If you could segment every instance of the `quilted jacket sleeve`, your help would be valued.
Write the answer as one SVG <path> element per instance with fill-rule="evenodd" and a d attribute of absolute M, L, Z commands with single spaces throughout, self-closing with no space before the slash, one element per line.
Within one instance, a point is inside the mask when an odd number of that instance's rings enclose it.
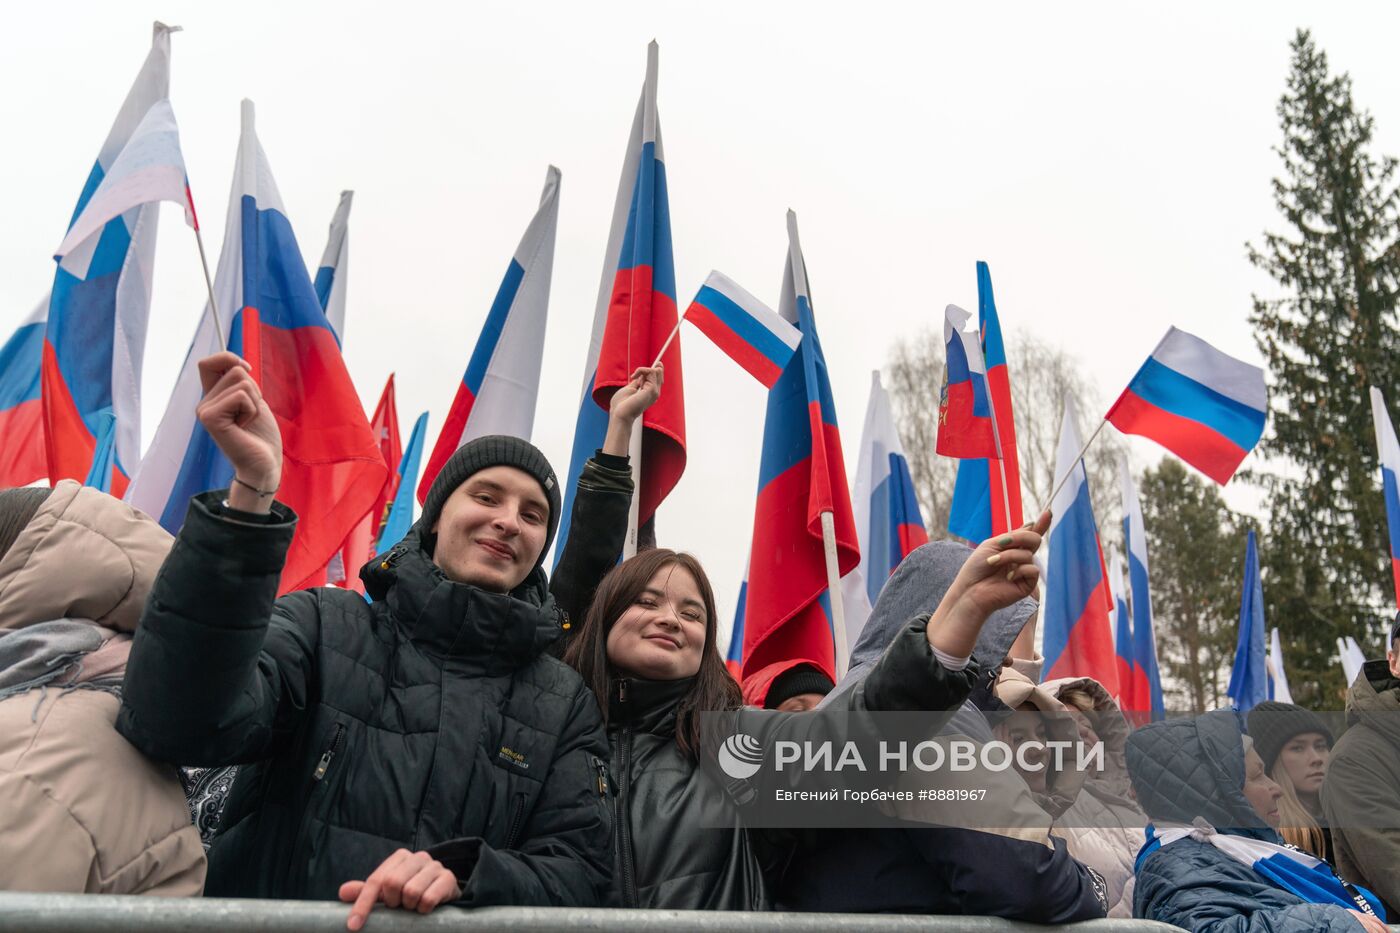
<path fill-rule="evenodd" d="M 207 493 L 192 499 L 186 521 L 156 580 L 132 644 L 116 729 L 134 745 L 154 759 L 186 765 L 211 766 L 256 761 L 276 754 L 297 729 L 313 691 L 319 615 L 315 593 L 307 590 L 276 600 L 279 578 L 297 516 L 284 506 L 274 505 L 273 520 L 263 525 L 238 521 L 217 512 L 218 493 Z"/>
<path fill-rule="evenodd" d="M 1195 933 L 1363 933 L 1364 927 L 1341 906 L 1303 903 L 1299 898 L 1272 885 L 1254 871 L 1191 840 L 1183 840 L 1149 856 L 1138 871 L 1134 896 L 1134 916 L 1175 925 Z"/>
<path fill-rule="evenodd" d="M 550 589 L 558 606 L 568 615 L 570 624 L 564 637 L 554 644 L 554 653 L 561 653 L 570 636 L 579 630 L 600 581 L 617 563 L 622 553 L 633 490 L 631 471 L 623 466 L 627 458 L 603 456 L 607 459 L 607 466 L 596 456 L 585 463 L 577 485 L 570 521 L 570 530 L 552 578 Z"/>
<path fill-rule="evenodd" d="M 457 906 L 474 907 L 497 905 L 577 907 L 603 906 L 612 887 L 612 823 L 606 775 L 609 747 L 595 698 L 580 682 L 570 718 L 563 732 L 540 795 L 522 831 L 520 844 L 511 850 L 495 848 L 479 838 L 456 839 L 427 850 L 457 876 L 463 891 Z"/>
<path fill-rule="evenodd" d="M 960 671 L 951 671 L 939 662 L 928 642 L 927 631 L 930 614 L 924 613 L 905 625 L 861 683 L 849 695 L 852 709 L 875 711 L 933 711 L 950 713 L 956 710 L 971 692 L 979 670 L 975 661 Z"/>

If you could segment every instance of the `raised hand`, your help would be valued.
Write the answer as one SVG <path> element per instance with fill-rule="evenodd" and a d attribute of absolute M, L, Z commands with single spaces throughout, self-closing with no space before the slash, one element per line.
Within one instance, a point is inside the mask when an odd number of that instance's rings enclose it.
<path fill-rule="evenodd" d="M 224 351 L 199 361 L 198 365 L 204 396 L 195 410 L 199 421 L 233 466 L 236 480 L 230 488 L 229 505 L 240 510 L 255 512 L 269 512 L 273 498 L 269 493 L 277 489 L 281 481 L 282 447 L 280 432 L 275 417 L 264 399 L 247 363 L 235 354 Z"/>
<path fill-rule="evenodd" d="M 639 367 L 633 373 L 627 385 L 616 390 L 611 399 L 609 421 L 602 451 L 606 453 L 619 456 L 627 455 L 632 428 L 635 422 L 659 397 L 664 379 L 663 364 L 659 363 L 654 367 Z"/>
<path fill-rule="evenodd" d="M 930 644 L 946 653 L 960 657 L 969 656 L 983 624 L 991 614 L 1035 593 L 1040 573 L 1033 559 L 1050 524 L 1050 514 L 1047 510 L 1035 522 L 1007 534 L 996 536 L 981 543 L 966 560 L 931 620 L 927 630 Z"/>

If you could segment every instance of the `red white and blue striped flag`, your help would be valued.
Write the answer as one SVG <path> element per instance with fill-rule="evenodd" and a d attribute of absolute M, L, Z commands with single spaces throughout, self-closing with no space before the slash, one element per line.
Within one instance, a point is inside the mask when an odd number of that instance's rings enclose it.
<path fill-rule="evenodd" d="M 140 386 L 158 217 L 158 204 L 135 202 L 119 216 L 112 217 L 68 253 L 56 269 L 47 321 L 42 364 L 42 395 L 49 480 L 82 479 L 87 475 L 94 455 L 101 413 L 110 411 L 116 419 L 114 470 L 110 489 L 119 497 L 126 491 L 129 476 L 140 460 Z M 151 108 L 169 96 L 170 34 L 178 29 L 155 23 L 151 48 L 106 138 L 79 197 L 69 228 L 78 223 Z"/>
<path fill-rule="evenodd" d="M 769 393 L 765 424 L 744 617 L 743 675 L 746 680 L 772 663 L 806 661 L 836 680 L 836 650 L 822 527 L 822 513 L 832 514 L 839 572 L 846 575 L 859 564 L 860 554 L 833 396 L 811 304 L 805 264 L 797 234 L 795 214 L 788 212 L 789 249 L 779 310 L 784 319 L 796 325 L 802 334 L 799 350 Z"/>
<path fill-rule="evenodd" d="M 1267 410 L 1267 394 L 1263 370 L 1225 354 L 1193 335 L 1172 326 L 1107 414 L 1105 419 L 1124 433 L 1149 437 L 1221 485 L 1227 482 L 1262 436 Z"/>
<path fill-rule="evenodd" d="M 343 346 L 347 298 L 349 241 L 348 236 L 348 221 L 353 199 L 353 190 L 342 191 L 329 228 L 327 243 L 314 278 L 314 285 L 317 297 L 337 338 Z"/>
<path fill-rule="evenodd" d="M 1400 605 L 1400 446 L 1382 394 L 1378 388 L 1371 387 L 1370 396 L 1380 464 L 1382 488 L 1387 513 L 1389 554 L 1397 598 L 1397 605 Z"/>
<path fill-rule="evenodd" d="M 646 77 L 629 138 L 610 230 L 588 353 L 556 548 L 556 563 L 569 534 L 574 488 L 586 462 L 603 444 L 612 392 L 627 384 L 635 368 L 651 366 L 678 321 L 667 180 L 657 106 L 658 47 L 654 41 L 648 47 Z M 666 378 L 661 396 L 641 418 L 639 451 L 632 464 L 634 477 L 640 477 L 634 502 L 635 522 L 628 538 L 635 543 L 637 528 L 647 523 L 682 475 L 686 463 L 683 377 L 680 342 L 673 339 L 662 356 Z"/>
<path fill-rule="evenodd" d="M 714 343 L 767 388 L 771 389 L 794 354 L 801 339 L 800 331 L 758 299 L 720 272 L 712 271 L 683 316 L 706 334 Z"/>
<path fill-rule="evenodd" d="M 994 414 L 999 448 L 997 455 L 962 459 L 959 465 L 948 521 L 948 531 L 975 543 L 997 534 L 1003 534 L 1021 525 L 1023 520 L 1018 452 L 1008 364 L 988 264 L 978 260 L 976 267 L 978 286 L 979 327 L 989 403 Z"/>
<path fill-rule="evenodd" d="M 1141 504 L 1126 462 L 1119 461 L 1123 511 L 1123 528 L 1128 570 L 1128 582 L 1131 596 L 1132 668 L 1135 679 L 1131 692 L 1134 711 L 1149 713 L 1152 721 L 1162 720 L 1166 713 L 1155 644 L 1154 619 L 1150 589 L 1147 541 Z"/>
<path fill-rule="evenodd" d="M 46 317 L 50 301 L 47 293 L 0 349 L 0 487 L 24 486 L 47 476 L 47 469 L 41 397 L 41 373 Z"/>
<path fill-rule="evenodd" d="M 1078 453 L 1082 448 L 1073 401 L 1066 398 L 1055 473 L 1066 477 L 1051 504 L 1052 522 L 1047 536 L 1048 554 L 1043 609 L 1043 647 L 1045 680 L 1075 676 L 1096 678 L 1113 697 L 1119 694 L 1118 670 L 1110 621 L 1112 603 L 1102 550 L 1091 503 L 1086 471 Z"/>
<path fill-rule="evenodd" d="M 417 488 L 418 502 L 423 503 L 435 477 L 459 447 L 476 438 L 500 434 L 529 439 L 532 433 L 538 390 L 558 219 L 558 199 L 561 175 L 558 169 L 550 165 L 538 208 L 514 253 L 496 295 Z"/>
<path fill-rule="evenodd" d="M 255 134 L 252 102 L 244 100 L 240 141 L 224 238 L 214 289 L 228 335 L 218 334 L 207 306 L 155 439 L 132 482 L 126 498 L 174 533 L 181 526 L 191 496 L 230 485 L 232 467 L 194 416 L 202 392 L 196 362 L 224 347 L 246 359 L 281 430 L 284 464 L 277 499 L 301 516 L 283 568 L 280 593 L 323 582 L 328 562 L 383 489 L 387 469 L 347 371 L 338 344 L 319 303 L 266 158 Z"/>
<path fill-rule="evenodd" d="M 905 557 L 928 540 L 908 464 L 899 437 L 888 395 L 877 370 L 872 373 L 872 383 L 861 439 L 859 457 L 853 491 L 853 508 L 860 549 L 860 565 L 842 579 L 848 646 L 853 649 L 864 625 L 885 583 Z"/>
<path fill-rule="evenodd" d="M 944 379 L 940 396 L 936 450 L 939 455 L 962 459 L 979 458 L 999 459 L 987 384 L 986 369 L 978 331 L 969 332 L 964 329 L 971 315 L 960 307 L 951 304 L 946 307 L 944 328 L 945 360 Z"/>

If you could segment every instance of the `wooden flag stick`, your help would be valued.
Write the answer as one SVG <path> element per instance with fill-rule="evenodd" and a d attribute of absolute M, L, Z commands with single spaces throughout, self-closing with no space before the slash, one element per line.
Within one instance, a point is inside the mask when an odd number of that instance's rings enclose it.
<path fill-rule="evenodd" d="M 187 199 L 199 253 L 209 301 L 216 329 L 220 349 L 226 348 L 224 332 L 219 314 L 201 231 L 191 194 L 187 187 Z"/>
<path fill-rule="evenodd" d="M 661 363 L 664 354 L 677 335 L 688 311 L 681 314 L 678 318 L 677 323 L 662 346 L 650 368 L 653 368 Z"/>
<path fill-rule="evenodd" d="M 849 651 L 845 625 L 838 556 L 834 525 L 834 514 L 830 511 L 822 511 L 821 520 L 828 584 L 828 595 L 832 610 L 833 630 L 835 646 L 836 678 L 838 682 L 847 672 L 849 664 Z"/>
<path fill-rule="evenodd" d="M 639 507 L 641 487 L 643 419 L 639 417 L 634 421 L 629 441 L 629 454 L 634 490 L 630 503 L 627 530 L 623 545 L 622 559 L 626 560 L 636 555 L 638 549 L 639 529 Z"/>

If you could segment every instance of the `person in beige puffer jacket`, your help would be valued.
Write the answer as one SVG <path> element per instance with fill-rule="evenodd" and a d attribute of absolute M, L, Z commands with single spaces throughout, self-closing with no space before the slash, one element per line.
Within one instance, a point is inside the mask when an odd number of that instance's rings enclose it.
<path fill-rule="evenodd" d="M 207 861 L 174 767 L 147 759 L 113 729 L 130 642 L 151 586 L 174 540 L 154 521 L 108 495 L 66 479 L 50 490 L 14 489 L 0 492 L 0 769 L 0 890 L 199 896 L 203 890 Z"/>
<path fill-rule="evenodd" d="M 1067 710 L 1077 723 L 1080 742 L 1104 744 L 1104 770 L 1100 772 L 1063 771 L 1049 774 L 1044 791 L 1034 795 L 1054 821 L 1051 833 L 1064 839 L 1071 856 L 1099 872 L 1107 882 L 1108 917 L 1132 917 L 1134 859 L 1145 841 L 1144 830 L 1147 820 L 1131 797 L 1124 756 L 1129 727 L 1118 706 L 1099 682 L 1090 678 L 1064 678 L 1038 685 L 1020 671 L 1005 667 L 999 676 L 995 691 L 1000 700 L 1014 710 L 1032 710 L 1061 716 Z M 1072 753 L 1065 758 L 1073 764 Z"/>

